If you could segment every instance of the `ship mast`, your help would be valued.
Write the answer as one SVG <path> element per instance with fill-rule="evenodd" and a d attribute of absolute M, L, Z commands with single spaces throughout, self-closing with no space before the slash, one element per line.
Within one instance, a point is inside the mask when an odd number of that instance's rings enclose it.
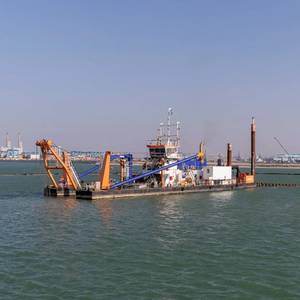
<path fill-rule="evenodd" d="M 169 108 L 168 111 L 168 117 L 167 132 L 167 144 L 170 145 L 171 141 L 171 117 L 173 113 L 173 109 L 171 108 Z"/>
<path fill-rule="evenodd" d="M 179 149 L 180 145 L 180 122 L 177 121 L 176 126 L 176 144 L 178 145 L 176 145 Z"/>
<path fill-rule="evenodd" d="M 163 135 L 163 131 L 164 123 L 160 123 L 159 134 L 159 143 L 161 144 L 162 143 Z"/>

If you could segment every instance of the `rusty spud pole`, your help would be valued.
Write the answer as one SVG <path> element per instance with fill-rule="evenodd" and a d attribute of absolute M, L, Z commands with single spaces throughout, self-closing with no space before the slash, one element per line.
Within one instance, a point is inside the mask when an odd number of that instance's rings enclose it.
<path fill-rule="evenodd" d="M 251 176 L 252 174 L 255 178 L 256 160 L 256 125 L 254 117 L 252 118 L 251 129 Z"/>
<path fill-rule="evenodd" d="M 227 145 L 227 166 L 232 166 L 232 145 L 233 144 L 229 143 Z"/>

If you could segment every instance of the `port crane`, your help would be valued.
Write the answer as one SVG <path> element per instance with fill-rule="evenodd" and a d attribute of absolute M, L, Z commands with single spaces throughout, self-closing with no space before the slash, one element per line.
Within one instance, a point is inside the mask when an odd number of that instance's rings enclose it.
<path fill-rule="evenodd" d="M 286 148 L 285 148 L 277 137 L 274 137 L 274 139 L 279 145 L 288 156 L 288 162 L 292 162 L 293 163 L 295 162 L 294 159 L 292 159 L 290 154 Z"/>

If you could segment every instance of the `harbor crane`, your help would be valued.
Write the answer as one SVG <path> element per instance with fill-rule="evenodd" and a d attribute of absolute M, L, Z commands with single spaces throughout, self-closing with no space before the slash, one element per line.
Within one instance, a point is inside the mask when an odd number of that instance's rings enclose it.
<path fill-rule="evenodd" d="M 294 159 L 293 159 L 288 151 L 283 145 L 277 137 L 274 137 L 274 139 L 279 145 L 283 150 L 288 157 L 288 161 L 289 163 L 293 163 L 295 162 Z"/>

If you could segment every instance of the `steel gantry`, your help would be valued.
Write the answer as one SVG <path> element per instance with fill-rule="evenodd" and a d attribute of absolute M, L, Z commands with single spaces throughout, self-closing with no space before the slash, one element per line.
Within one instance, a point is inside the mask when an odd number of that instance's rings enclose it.
<path fill-rule="evenodd" d="M 58 147 L 54 145 L 52 141 L 44 139 L 36 142 L 36 146 L 40 147 L 44 163 L 45 169 L 50 180 L 53 186 L 57 189 L 62 188 L 66 188 L 74 190 L 80 190 L 81 186 L 79 178 L 73 165 L 71 161 L 70 154 L 66 151 L 61 151 Z M 53 173 L 53 170 L 61 170 L 63 173 L 63 182 L 58 182 Z M 55 164 L 49 162 L 54 160 L 57 163 Z"/>

